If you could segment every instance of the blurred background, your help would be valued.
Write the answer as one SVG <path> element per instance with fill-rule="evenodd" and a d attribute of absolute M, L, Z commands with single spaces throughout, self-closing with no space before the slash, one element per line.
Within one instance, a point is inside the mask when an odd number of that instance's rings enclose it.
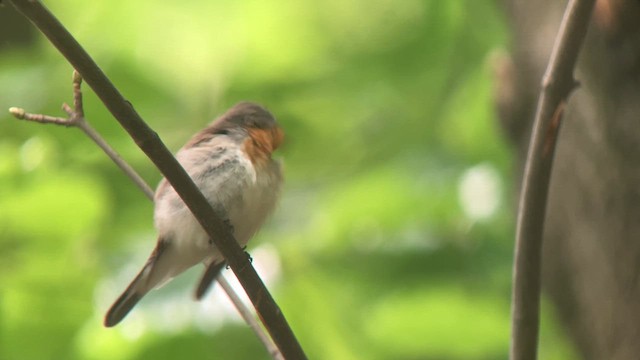
<path fill-rule="evenodd" d="M 509 341 L 511 264 L 515 216 L 515 154 L 501 131 L 494 104 L 492 61 L 511 45 L 506 16 L 498 2 L 453 0 L 304 1 L 272 0 L 158 2 L 53 0 L 45 1 L 171 150 L 176 151 L 191 135 L 235 103 L 244 100 L 257 101 L 272 110 L 287 133 L 286 144 L 277 153 L 286 163 L 286 186 L 278 210 L 247 249 L 310 359 L 507 359 Z M 200 304 L 191 297 L 202 268 L 198 267 L 151 294 L 115 329 L 102 328 L 102 315 L 142 265 L 155 244 L 151 203 L 80 130 L 14 120 L 6 110 L 15 105 L 31 112 L 62 116 L 61 102 L 71 102 L 71 65 L 9 5 L 0 8 L 0 355 L 0 359 L 269 359 L 268 355 L 217 286 Z M 85 86 L 85 111 L 89 121 L 154 188 L 161 177 L 158 172 L 89 89 Z M 576 359 L 547 302 L 543 301 L 541 359 Z"/>

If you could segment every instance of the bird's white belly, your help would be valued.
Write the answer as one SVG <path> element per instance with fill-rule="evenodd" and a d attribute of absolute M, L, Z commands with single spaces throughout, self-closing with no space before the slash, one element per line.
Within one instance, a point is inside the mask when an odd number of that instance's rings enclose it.
<path fill-rule="evenodd" d="M 220 184 L 198 184 L 202 192 L 215 209 L 220 209 L 222 204 L 233 230 L 234 237 L 241 246 L 245 246 L 262 224 L 275 206 L 279 191 L 280 175 L 279 164 L 274 163 L 268 170 L 259 172 L 250 181 L 241 181 L 245 184 L 235 184 L 234 190 L 240 194 L 221 194 Z M 166 199 L 156 211 L 156 224 L 160 234 L 165 234 L 171 238 L 171 248 L 182 255 L 186 265 L 190 266 L 203 261 L 217 260 L 222 257 L 215 247 L 209 240 L 209 236 L 181 200 L 179 201 Z M 220 195 L 228 195 L 224 198 Z"/>

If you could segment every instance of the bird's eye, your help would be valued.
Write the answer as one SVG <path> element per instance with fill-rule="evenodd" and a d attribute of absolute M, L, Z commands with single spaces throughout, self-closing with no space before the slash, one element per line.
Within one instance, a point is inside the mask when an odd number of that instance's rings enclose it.
<path fill-rule="evenodd" d="M 253 115 L 246 116 L 244 119 L 244 121 L 247 127 L 250 128 L 259 128 L 259 122 L 255 115 L 251 114 Z"/>

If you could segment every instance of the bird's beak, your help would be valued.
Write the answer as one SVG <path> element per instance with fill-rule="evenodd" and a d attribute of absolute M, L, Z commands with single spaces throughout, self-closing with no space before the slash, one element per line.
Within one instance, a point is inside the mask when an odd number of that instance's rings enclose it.
<path fill-rule="evenodd" d="M 273 151 L 274 151 L 281 145 L 284 140 L 284 131 L 279 127 L 275 127 L 272 131 L 272 139 Z"/>

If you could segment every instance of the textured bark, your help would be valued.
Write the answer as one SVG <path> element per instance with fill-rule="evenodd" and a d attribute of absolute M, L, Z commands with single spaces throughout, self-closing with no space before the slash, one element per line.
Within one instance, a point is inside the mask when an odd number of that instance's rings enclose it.
<path fill-rule="evenodd" d="M 637 359 L 640 353 L 640 198 L 640 20 L 640 3 L 636 0 L 599 0 L 575 75 L 581 86 L 573 93 L 565 110 L 565 117 L 559 137 L 551 184 L 545 230 L 543 261 L 543 285 L 548 296 L 556 306 L 561 320 L 584 359 Z M 518 168 L 521 172 L 543 71 L 548 59 L 566 2 L 554 0 L 535 1 L 513 0 L 505 4 L 513 32 L 511 56 L 498 63 L 497 105 L 505 133 L 512 141 L 517 152 Z"/>

